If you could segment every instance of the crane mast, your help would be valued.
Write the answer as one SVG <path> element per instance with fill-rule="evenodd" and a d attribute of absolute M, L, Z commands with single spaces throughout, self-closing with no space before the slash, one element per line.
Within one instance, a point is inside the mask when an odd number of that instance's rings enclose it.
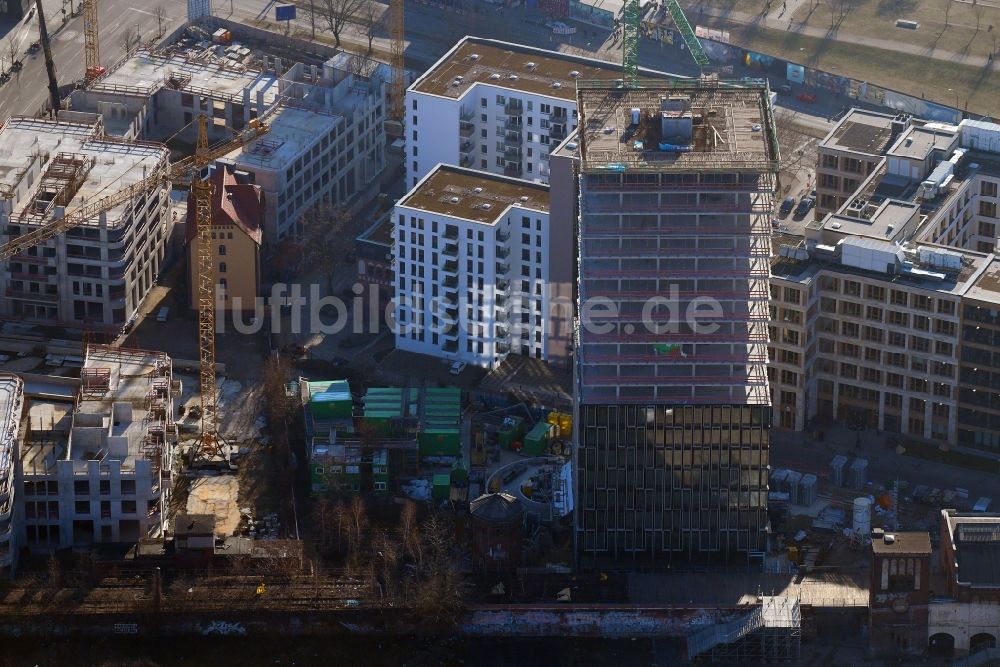
<path fill-rule="evenodd" d="M 390 14 L 389 28 L 391 44 L 391 79 L 389 112 L 388 116 L 391 123 L 392 134 L 403 136 L 403 125 L 405 114 L 405 64 L 404 59 L 405 39 L 404 16 L 404 0 L 390 0 L 389 10 Z"/>
<path fill-rule="evenodd" d="M 200 447 L 202 452 L 217 450 L 221 443 L 218 432 L 215 351 L 215 270 L 211 239 L 212 217 L 212 198 L 214 187 L 208 178 L 199 176 L 192 180 L 190 195 L 194 201 L 197 244 L 197 291 L 198 313 L 200 401 L 201 412 Z M 204 158 L 208 155 L 207 118 L 202 114 L 199 119 L 195 158 L 196 168 L 204 168 L 210 161 Z"/>
<path fill-rule="evenodd" d="M 85 80 L 88 84 L 105 72 L 100 65 L 99 45 L 98 20 L 96 4 L 97 0 L 83 0 L 83 15 L 85 50 Z"/>
<path fill-rule="evenodd" d="M 638 77 L 639 43 L 641 12 L 639 0 L 625 0 L 622 13 L 623 78 L 626 86 L 636 87 Z M 692 28 L 677 0 L 665 0 L 665 6 L 693 59 L 700 69 L 708 66 L 710 62 L 695 32 Z"/>

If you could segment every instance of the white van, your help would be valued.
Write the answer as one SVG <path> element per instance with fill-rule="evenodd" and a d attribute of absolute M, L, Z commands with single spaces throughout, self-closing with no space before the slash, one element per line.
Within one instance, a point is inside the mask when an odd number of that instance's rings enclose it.
<path fill-rule="evenodd" d="M 169 316 L 170 308 L 168 307 L 161 307 L 158 312 L 156 318 L 156 322 L 167 322 Z"/>

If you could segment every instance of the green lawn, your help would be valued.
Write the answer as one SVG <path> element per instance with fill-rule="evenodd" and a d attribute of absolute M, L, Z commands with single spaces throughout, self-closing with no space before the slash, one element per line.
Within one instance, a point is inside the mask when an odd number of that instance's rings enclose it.
<path fill-rule="evenodd" d="M 903 54 L 897 52 L 805 36 L 798 33 L 727 23 L 734 44 L 848 77 L 870 82 L 918 97 L 924 96 L 930 100 L 951 106 L 958 106 L 975 114 L 997 115 L 997 101 L 1000 97 L 1000 74 L 994 69 L 956 65 L 946 61 Z"/>

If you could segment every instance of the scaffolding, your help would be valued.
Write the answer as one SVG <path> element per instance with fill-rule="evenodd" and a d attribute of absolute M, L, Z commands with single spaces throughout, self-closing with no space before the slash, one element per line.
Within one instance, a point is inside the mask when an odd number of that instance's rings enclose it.
<path fill-rule="evenodd" d="M 749 613 L 726 623 L 715 624 L 695 630 L 687 638 L 687 651 L 689 660 L 708 655 L 712 662 L 755 664 L 797 661 L 800 656 L 801 634 L 801 613 L 798 599 L 784 596 L 761 596 L 759 605 Z"/>

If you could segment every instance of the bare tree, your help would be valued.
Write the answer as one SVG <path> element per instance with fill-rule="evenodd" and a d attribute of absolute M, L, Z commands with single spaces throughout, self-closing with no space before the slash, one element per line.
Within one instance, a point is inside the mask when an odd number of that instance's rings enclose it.
<path fill-rule="evenodd" d="M 401 545 L 405 554 L 419 565 L 421 552 L 419 544 L 420 543 L 417 526 L 417 507 L 413 500 L 407 500 L 401 511 L 398 526 L 399 537 Z"/>
<path fill-rule="evenodd" d="M 161 37 L 165 34 L 164 24 L 166 16 L 164 7 L 161 5 L 157 5 L 154 10 L 154 15 L 156 19 L 157 23 L 158 36 Z"/>
<path fill-rule="evenodd" d="M 317 205 L 303 216 L 303 239 L 305 246 L 304 265 L 316 267 L 326 274 L 329 292 L 333 292 L 336 263 L 344 257 L 345 241 L 343 232 L 352 218 L 347 210 L 341 207 L 332 207 Z"/>
<path fill-rule="evenodd" d="M 464 609 L 464 581 L 455 556 L 453 530 L 444 517 L 434 513 L 424 523 L 422 533 L 426 551 L 424 568 L 419 568 L 420 580 L 415 586 L 413 604 L 413 610 L 420 620 L 434 630 L 446 630 L 454 627 Z"/>
<path fill-rule="evenodd" d="M 339 48 L 341 44 L 341 35 L 346 25 L 354 20 L 355 16 L 360 12 L 366 0 L 318 0 L 318 6 L 315 10 L 327 23 L 335 39 L 335 46 Z"/>
<path fill-rule="evenodd" d="M 126 29 L 122 36 L 122 44 L 123 50 L 127 53 L 131 52 L 134 47 L 138 46 L 140 39 L 137 29 L 131 28 L 126 28 Z"/>
<path fill-rule="evenodd" d="M 380 26 L 382 21 L 382 13 L 381 9 L 382 5 L 374 0 L 364 0 L 364 4 L 361 13 L 361 24 L 365 31 L 368 42 L 367 54 L 370 56 L 373 49 L 373 41 Z"/>
<path fill-rule="evenodd" d="M 797 113 L 784 111 L 775 115 L 775 133 L 780 153 L 779 174 L 783 187 L 783 195 L 805 167 L 808 162 L 805 147 L 811 139 L 796 127 L 794 120 Z"/>
<path fill-rule="evenodd" d="M 947 28 L 949 25 L 949 15 L 953 0 L 946 0 L 944 16 L 945 20 L 945 27 Z"/>
<path fill-rule="evenodd" d="M 982 18 L 984 13 L 986 9 L 986 6 L 982 4 L 977 2 L 977 0 L 973 0 L 972 4 L 973 6 L 973 12 L 976 18 L 976 24 L 975 35 L 980 31 Z"/>
<path fill-rule="evenodd" d="M 13 69 L 15 61 L 17 61 L 18 49 L 16 42 L 14 38 L 8 40 L 8 44 L 9 56 L 11 63 L 11 69 Z"/>

